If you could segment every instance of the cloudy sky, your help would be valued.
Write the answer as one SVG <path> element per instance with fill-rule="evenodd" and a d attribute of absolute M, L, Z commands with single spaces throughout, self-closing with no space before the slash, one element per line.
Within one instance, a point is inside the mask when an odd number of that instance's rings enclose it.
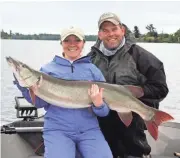
<path fill-rule="evenodd" d="M 105 12 L 112 12 L 117 13 L 120 17 L 121 21 L 128 25 L 131 30 L 133 30 L 134 26 L 138 26 L 141 33 L 146 33 L 147 31 L 145 27 L 149 24 L 153 24 L 159 33 L 163 32 L 166 33 L 173 33 L 177 31 L 180 27 L 180 1 L 84 1 L 69 1 L 65 2 L 61 1 L 29 1 L 25 2 L 21 1 L 4 1 L 0 0 L 0 29 L 9 32 L 10 29 L 13 32 L 17 32 L 26 34 L 43 33 L 52 33 L 59 34 L 62 28 L 67 27 L 74 25 L 82 28 L 86 34 L 96 34 L 98 30 L 97 25 L 98 19 L 101 14 Z"/>

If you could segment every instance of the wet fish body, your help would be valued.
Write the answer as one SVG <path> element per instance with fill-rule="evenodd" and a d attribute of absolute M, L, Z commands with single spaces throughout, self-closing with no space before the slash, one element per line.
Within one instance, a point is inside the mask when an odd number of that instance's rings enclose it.
<path fill-rule="evenodd" d="M 6 57 L 7 62 L 12 68 L 15 75 L 18 81 L 21 86 L 29 88 L 30 93 L 33 103 L 35 103 L 35 96 L 37 96 L 49 103 L 53 105 L 68 108 L 85 108 L 91 106 L 91 100 L 88 95 L 88 90 L 92 84 L 97 84 L 99 87 L 104 88 L 103 95 L 105 101 L 107 102 L 110 109 L 117 111 L 120 118 L 125 125 L 128 126 L 131 124 L 132 118 L 132 111 L 140 115 L 144 121 L 149 132 L 155 140 L 158 138 L 158 126 L 163 122 L 174 119 L 173 117 L 167 113 L 153 108 L 142 103 L 138 98 L 143 96 L 142 88 L 136 86 L 130 85 L 121 85 L 109 84 L 105 82 L 81 81 L 67 80 L 55 78 L 51 76 L 35 70 L 23 63 L 10 57 Z"/>

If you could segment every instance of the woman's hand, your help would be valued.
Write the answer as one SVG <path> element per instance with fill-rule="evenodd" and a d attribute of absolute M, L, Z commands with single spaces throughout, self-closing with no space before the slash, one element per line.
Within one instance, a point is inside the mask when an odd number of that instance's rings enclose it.
<path fill-rule="evenodd" d="M 99 88 L 97 84 L 93 84 L 89 90 L 88 88 L 88 93 L 94 105 L 94 106 L 99 107 L 103 104 L 103 92 L 104 88 Z"/>

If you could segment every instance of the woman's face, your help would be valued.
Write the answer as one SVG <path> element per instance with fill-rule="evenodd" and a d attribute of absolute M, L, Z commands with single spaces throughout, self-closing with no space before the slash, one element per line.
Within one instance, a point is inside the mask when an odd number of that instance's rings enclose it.
<path fill-rule="evenodd" d="M 81 57 L 82 52 L 84 45 L 84 41 L 79 39 L 77 36 L 73 35 L 69 35 L 63 42 L 62 40 L 62 46 L 65 59 L 66 58 L 73 61 Z"/>

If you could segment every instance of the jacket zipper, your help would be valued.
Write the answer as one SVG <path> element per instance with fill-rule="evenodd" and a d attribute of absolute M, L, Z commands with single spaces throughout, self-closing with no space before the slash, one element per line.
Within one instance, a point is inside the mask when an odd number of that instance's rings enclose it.
<path fill-rule="evenodd" d="M 72 63 L 71 64 L 71 70 L 72 74 L 74 71 L 74 67 Z M 82 59 L 87 57 L 82 57 L 76 60 L 75 59 L 76 63 L 77 61 Z M 73 61 L 73 62 L 74 62 L 74 61 Z"/>
<path fill-rule="evenodd" d="M 71 63 L 71 70 L 72 74 L 74 71 L 73 67 L 74 69 L 74 67 Z"/>

